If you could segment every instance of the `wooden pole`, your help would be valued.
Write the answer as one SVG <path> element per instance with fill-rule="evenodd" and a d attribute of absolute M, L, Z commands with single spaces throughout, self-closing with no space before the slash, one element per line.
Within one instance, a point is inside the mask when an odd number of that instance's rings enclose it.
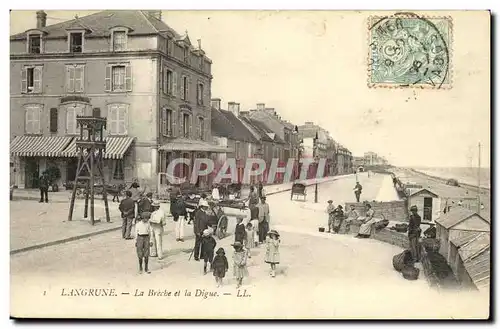
<path fill-rule="evenodd" d="M 90 189 L 89 182 L 87 179 L 85 187 L 85 199 L 84 214 L 84 218 L 88 218 L 88 213 L 89 197 Z"/>
<path fill-rule="evenodd" d="M 95 194 L 94 185 L 94 150 L 96 150 L 92 147 L 90 151 L 90 201 L 90 205 L 91 209 L 90 210 L 91 224 L 93 225 L 95 224 L 95 220 L 94 215 L 95 215 L 94 210 L 94 192 Z"/>
<path fill-rule="evenodd" d="M 70 203 L 70 207 L 68 217 L 68 221 L 72 221 L 72 217 L 74 209 L 74 205 L 75 201 L 77 186 L 77 179 L 79 175 L 81 169 L 80 168 L 82 161 L 82 157 L 80 153 L 78 155 L 78 159 L 77 170 L 74 183 L 71 200 Z"/>
<path fill-rule="evenodd" d="M 103 170 L 103 154 L 102 148 L 99 152 L 98 167 L 99 173 L 101 177 L 103 185 L 103 198 L 105 207 L 105 211 L 106 221 L 110 222 L 109 206 L 108 204 L 107 193 L 104 175 Z"/>
<path fill-rule="evenodd" d="M 480 186 L 481 162 L 481 143 L 478 143 L 478 169 L 477 173 L 478 177 L 478 197 L 477 195 L 478 201 L 478 214 L 480 214 L 481 210 L 481 196 L 480 198 L 481 190 Z"/>

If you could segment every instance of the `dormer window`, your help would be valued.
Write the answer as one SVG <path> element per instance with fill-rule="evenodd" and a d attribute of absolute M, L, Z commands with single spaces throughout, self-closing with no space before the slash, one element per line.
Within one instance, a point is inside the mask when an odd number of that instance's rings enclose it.
<path fill-rule="evenodd" d="M 186 47 L 183 48 L 184 52 L 184 62 L 188 63 L 189 61 L 189 49 Z"/>
<path fill-rule="evenodd" d="M 166 51 L 167 55 L 172 56 L 173 52 L 173 42 L 171 38 L 169 36 L 166 41 Z"/>
<path fill-rule="evenodd" d="M 114 31 L 113 34 L 113 51 L 121 51 L 126 50 L 127 42 L 127 35 L 126 31 Z"/>
<path fill-rule="evenodd" d="M 33 34 L 28 36 L 28 52 L 31 54 L 40 54 L 41 52 L 41 35 L 37 34 Z"/>
<path fill-rule="evenodd" d="M 81 32 L 72 32 L 69 39 L 70 45 L 70 52 L 73 53 L 82 53 L 83 51 L 83 33 Z"/>

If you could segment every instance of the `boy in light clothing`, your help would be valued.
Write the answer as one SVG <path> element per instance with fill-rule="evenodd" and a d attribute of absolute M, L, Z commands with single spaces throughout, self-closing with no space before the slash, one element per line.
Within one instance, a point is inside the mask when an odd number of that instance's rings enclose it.
<path fill-rule="evenodd" d="M 143 272 L 143 259 L 146 273 L 150 274 L 148 266 L 148 262 L 150 251 L 150 240 L 151 228 L 149 223 L 150 213 L 144 212 L 142 218 L 142 220 L 136 224 L 136 250 L 139 261 L 139 273 L 142 274 Z"/>

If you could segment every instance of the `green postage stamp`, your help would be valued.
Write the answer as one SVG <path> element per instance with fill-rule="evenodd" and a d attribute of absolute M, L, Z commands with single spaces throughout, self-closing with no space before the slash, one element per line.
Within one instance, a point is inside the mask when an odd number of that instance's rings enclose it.
<path fill-rule="evenodd" d="M 391 88 L 429 88 L 438 89 L 443 88 L 447 89 L 452 87 L 451 64 L 452 23 L 451 17 L 426 17 L 411 13 L 397 13 L 390 16 L 369 16 L 369 25 L 368 86 L 374 88 L 380 87 Z"/>

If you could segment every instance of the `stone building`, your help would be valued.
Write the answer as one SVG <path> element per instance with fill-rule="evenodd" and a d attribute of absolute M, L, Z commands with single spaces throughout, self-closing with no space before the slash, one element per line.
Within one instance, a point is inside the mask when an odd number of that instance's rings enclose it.
<path fill-rule="evenodd" d="M 147 181 L 154 186 L 159 172 L 164 172 L 169 162 L 176 157 L 186 156 L 191 159 L 212 152 L 224 151 L 209 142 L 211 138 L 210 125 L 211 119 L 210 100 L 211 80 L 211 61 L 199 45 L 193 47 L 187 33 L 180 35 L 161 20 L 161 11 L 139 11 L 109 10 L 48 26 L 45 12 L 37 11 L 37 27 L 10 37 L 11 124 L 11 152 L 16 170 L 15 181 L 19 187 L 33 188 L 37 186 L 37 178 L 48 165 L 61 168 L 61 183 L 74 180 L 76 168 L 75 137 L 77 133 L 76 115 L 100 115 L 108 118 L 106 134 L 107 146 L 104 171 L 109 182 L 126 182 L 136 178 Z M 189 175 L 189 166 L 179 167 L 176 173 L 181 176 Z"/>

